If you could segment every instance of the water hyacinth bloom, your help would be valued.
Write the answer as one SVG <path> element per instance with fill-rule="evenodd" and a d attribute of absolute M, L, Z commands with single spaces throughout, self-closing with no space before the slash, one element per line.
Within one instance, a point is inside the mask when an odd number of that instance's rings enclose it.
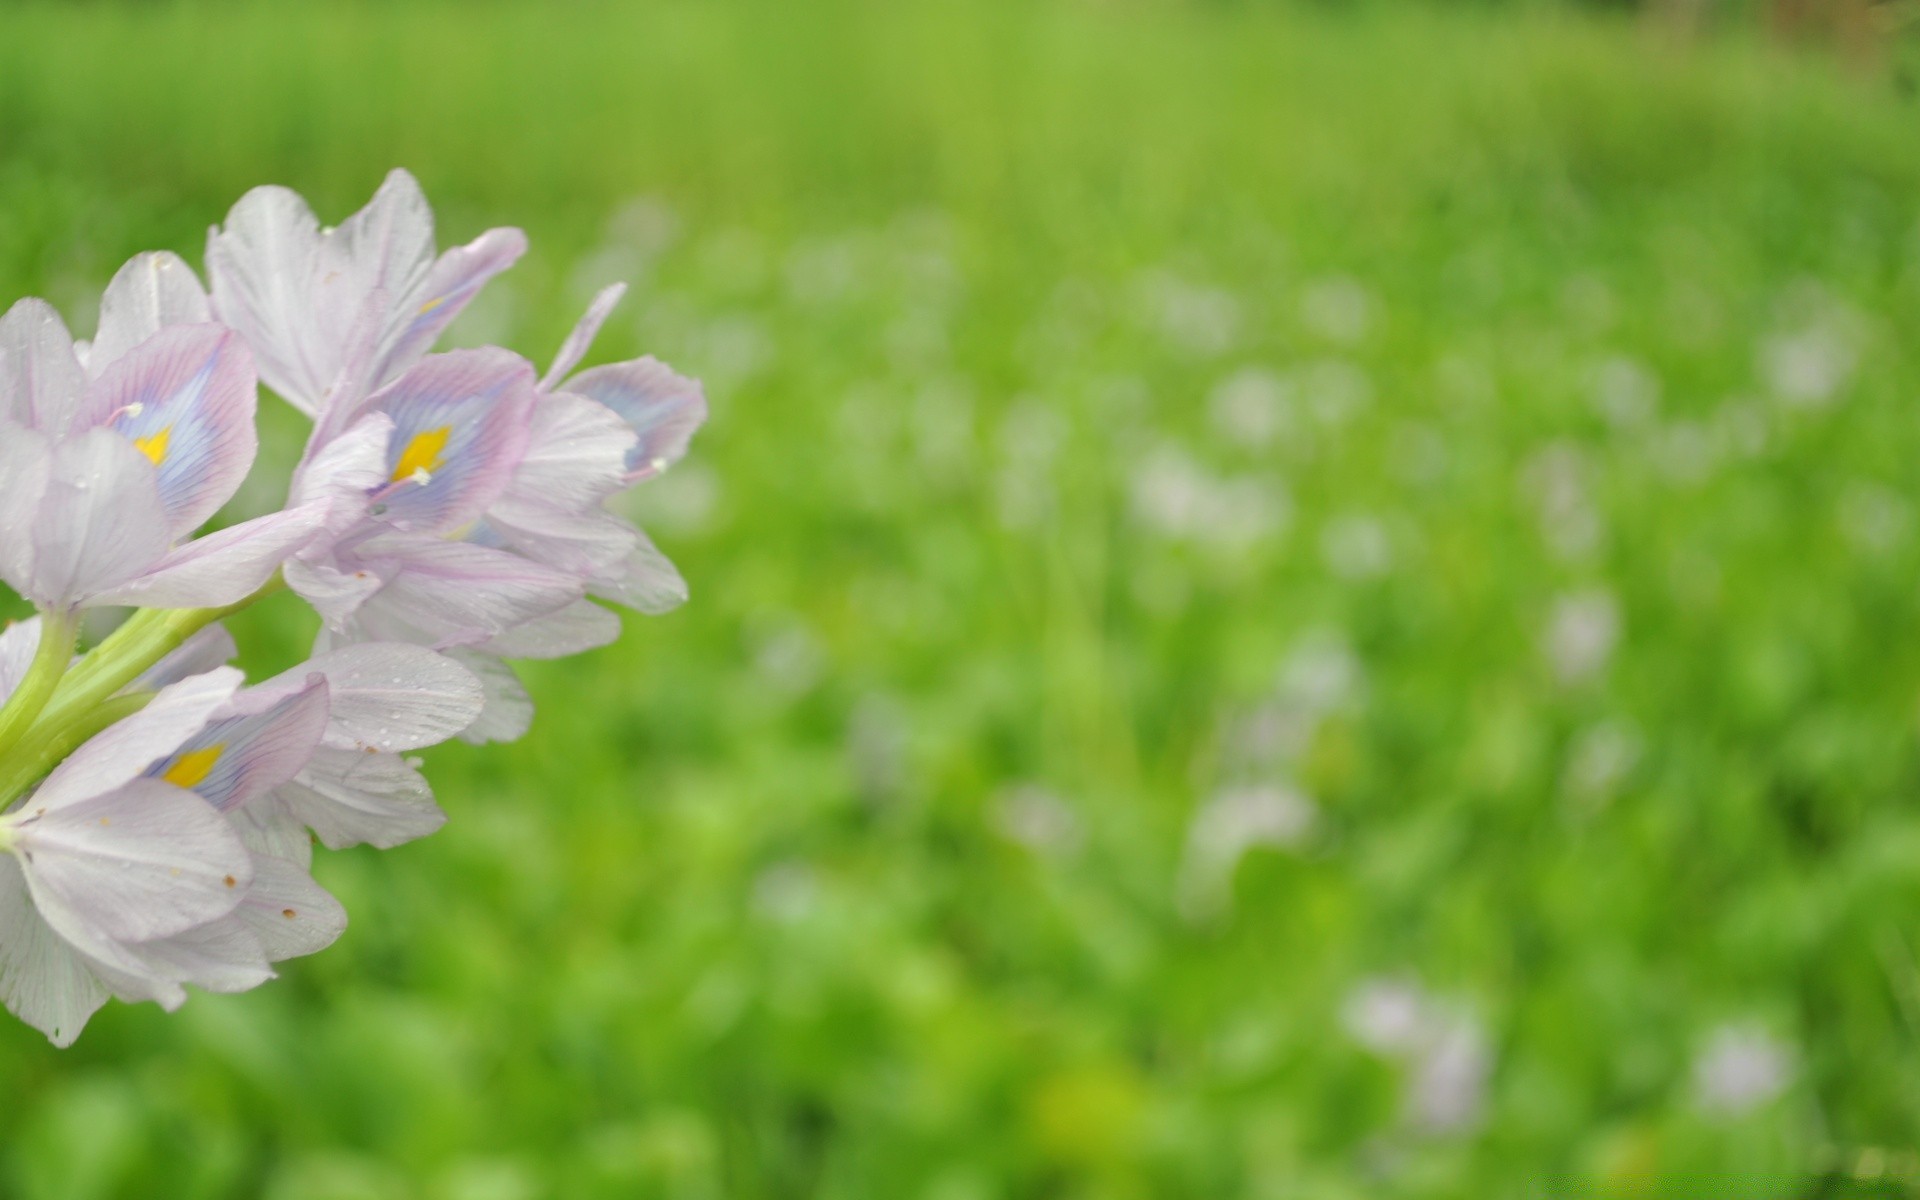
<path fill-rule="evenodd" d="M 700 386 L 648 358 L 573 373 L 621 290 L 601 293 L 546 375 L 499 346 L 433 355 L 432 342 L 484 284 L 526 249 L 519 231 L 502 229 L 436 256 L 430 212 L 411 177 L 396 171 L 364 211 L 326 231 L 291 191 L 249 192 L 209 239 L 210 295 L 184 261 L 164 251 L 136 256 L 105 289 L 96 337 L 76 344 L 51 306 L 25 299 L 0 318 L 0 578 L 39 612 L 0 634 L 0 1003 L 65 1046 L 109 996 L 179 1006 L 189 986 L 234 993 L 271 979 L 275 963 L 325 948 L 346 929 L 346 913 L 309 875 L 314 845 L 391 847 L 435 831 L 447 820 L 409 752 L 456 737 L 487 741 L 525 733 L 532 705 L 505 660 L 571 653 L 611 641 L 619 625 L 590 595 L 658 613 L 685 599 L 680 575 L 607 501 L 677 460 L 706 413 Z M 239 489 L 255 460 L 256 373 L 315 423 L 281 511 L 194 536 Z M 220 619 L 286 585 L 313 607 L 324 625 L 312 657 L 252 686 L 229 663 L 238 648 Z M 80 609 L 135 607 L 134 613 L 82 654 Z"/>
<path fill-rule="evenodd" d="M 682 455 L 706 411 L 701 387 L 650 357 L 573 372 L 624 290 L 620 284 L 600 292 L 542 379 L 524 359 L 496 349 L 429 355 L 443 309 L 469 301 L 482 282 L 518 256 L 511 230 L 433 260 L 430 213 L 411 178 L 397 172 L 363 211 L 331 233 L 321 231 L 297 196 L 266 188 L 244 198 L 210 242 L 215 308 L 253 341 L 272 382 L 315 419 L 314 432 L 292 490 L 296 504 L 328 504 L 334 520 L 287 565 L 286 581 L 323 615 L 326 644 L 402 640 L 458 653 L 488 686 L 488 712 L 467 735 L 473 740 L 510 739 L 524 733 L 532 709 L 505 659 L 571 655 L 617 637 L 618 620 L 587 597 L 608 599 L 645 612 L 662 612 L 685 600 L 685 582 L 643 533 L 605 507 L 610 498 L 658 474 Z M 355 280 L 439 281 L 405 284 L 419 309 L 393 303 L 393 287 L 335 285 L 332 274 Z M 292 278 L 295 297 L 257 283 L 268 276 Z M 356 315 L 316 323 L 300 316 L 343 307 Z M 391 238 L 367 236 L 372 228 L 397 230 Z"/>
<path fill-rule="evenodd" d="M 255 384 L 250 352 L 234 333 L 212 322 L 165 327 L 107 361 L 126 337 L 118 335 L 89 354 L 90 378 L 61 319 L 43 302 L 26 299 L 0 317 L 0 514 L 0 578 L 42 609 L 65 611 L 96 605 L 199 607 L 233 603 L 261 586 L 289 553 L 319 529 L 323 513 L 311 505 L 273 514 L 195 540 L 188 537 L 234 493 L 251 465 L 257 445 L 254 429 Z"/>

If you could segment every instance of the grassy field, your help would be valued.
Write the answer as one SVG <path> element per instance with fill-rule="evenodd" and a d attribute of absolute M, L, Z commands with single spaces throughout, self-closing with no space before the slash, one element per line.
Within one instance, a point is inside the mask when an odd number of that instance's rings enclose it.
<path fill-rule="evenodd" d="M 316 872 L 353 914 L 343 942 L 254 994 L 104 1010 L 70 1052 L 0 1026 L 0 1194 L 31 1200 L 127 1196 L 493 1200 L 744 1197 L 1828 1197 L 1920 1193 L 1920 196 L 1920 109 L 1885 85 L 1756 44 L 1678 44 L 1623 20 L 1386 10 L 1319 16 L 1200 4 L 742 3 L 8 6 L 0 16 L 0 296 L 47 294 L 87 330 L 99 287 L 130 252 L 172 247 L 198 263 L 205 229 L 251 184 L 290 183 L 336 221 L 405 164 L 439 204 L 444 242 L 519 223 L 535 249 L 457 331 L 546 359 L 597 285 L 636 284 L 596 357 L 652 352 L 706 379 L 715 416 L 690 457 L 634 506 L 692 582 L 693 602 L 594 655 L 528 672 L 542 711 L 524 743 L 430 756 L 449 827 L 397 852 L 324 854 Z M 290 664 L 312 628 L 285 597 L 243 622 L 254 667 Z"/>

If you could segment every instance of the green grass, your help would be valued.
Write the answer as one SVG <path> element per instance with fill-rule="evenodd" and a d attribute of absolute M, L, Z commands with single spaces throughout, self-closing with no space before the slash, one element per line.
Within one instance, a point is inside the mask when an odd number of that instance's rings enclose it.
<path fill-rule="evenodd" d="M 72 1051 L 0 1027 L 0 1193 L 37 1197 L 870 1197 L 1883 1196 L 1920 1190 L 1920 682 L 1920 342 L 1920 112 L 1871 81 L 1742 41 L 1681 46 L 1630 23 L 1421 10 L 1286 15 L 1226 5 L 766 4 L 11 6 L 0 20 L 0 296 L 48 294 L 88 328 L 94 293 L 128 253 L 166 246 L 198 260 L 204 228 L 253 183 L 293 184 L 337 221 L 398 164 L 422 177 L 450 241 L 502 222 L 525 226 L 535 249 L 468 326 L 545 361 L 597 284 L 637 284 L 595 357 L 652 351 L 707 380 L 715 416 L 689 459 L 636 506 L 693 583 L 693 602 L 594 655 L 528 670 L 541 715 L 522 744 L 429 756 L 450 826 L 402 850 L 322 855 L 317 871 L 354 917 L 343 941 L 251 995 L 103 1010 Z M 1413 979 L 1485 1038 L 1485 1103 L 1462 1130 L 1425 1132 L 1403 1106 L 1404 1066 L 1361 1045 L 1342 1013 L 1376 979 Z M 1318 812 L 1305 836 L 1210 873 L 1193 831 L 1224 787 L 1286 785 Z M 1691 1076 L 1700 1049 L 1727 1024 L 1764 1028 L 1794 1064 L 1780 1094 L 1736 1115 L 1702 1108 Z M 1619 639 L 1578 679 L 1557 672 L 1548 626 L 1613 606 Z M 283 599 L 241 623 L 255 667 L 290 663 L 310 625 Z"/>

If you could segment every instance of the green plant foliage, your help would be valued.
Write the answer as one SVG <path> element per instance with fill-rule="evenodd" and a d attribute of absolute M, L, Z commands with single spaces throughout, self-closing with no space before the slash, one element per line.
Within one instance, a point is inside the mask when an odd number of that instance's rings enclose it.
<path fill-rule="evenodd" d="M 595 359 L 651 352 L 706 380 L 715 415 L 687 462 L 639 493 L 636 512 L 693 583 L 693 602 L 596 654 L 527 672 L 541 711 L 523 743 L 428 756 L 451 825 L 397 852 L 323 854 L 316 871 L 353 914 L 344 940 L 253 994 L 103 1010 L 70 1052 L 0 1026 L 0 1193 L 36 1200 L 123 1196 L 521 1200 L 592 1197 L 1736 1197 L 1908 1195 L 1920 1178 L 1920 326 L 1920 113 L 1884 85 L 1753 41 L 1680 42 L 1621 19 L 1438 9 L 1292 12 L 1149 4 L 740 3 L 8 7 L 0 19 L 0 294 L 48 294 L 84 329 L 112 267 L 142 248 L 198 253 L 205 228 L 254 183 L 289 183 L 337 220 L 397 164 L 421 176 L 449 241 L 517 222 L 535 248 L 462 327 L 545 361 L 599 284 L 634 282 Z M 278 600 L 245 617 L 260 669 L 293 662 L 311 629 Z M 294 453 L 286 420 L 261 475 Z"/>

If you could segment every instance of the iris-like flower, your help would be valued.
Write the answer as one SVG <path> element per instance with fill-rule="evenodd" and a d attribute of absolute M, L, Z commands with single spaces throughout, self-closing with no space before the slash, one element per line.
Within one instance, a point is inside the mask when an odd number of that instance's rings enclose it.
<path fill-rule="evenodd" d="M 96 605 L 203 607 L 233 603 L 260 587 L 287 555 L 320 528 L 324 513 L 312 505 L 262 517 L 196 540 L 187 538 L 236 491 L 255 457 L 255 382 L 250 352 L 232 331 L 211 323 L 168 326 L 119 353 L 131 336 L 124 321 L 103 322 L 103 337 L 89 356 L 90 379 L 59 316 L 42 301 L 24 300 L 0 317 L 0 520 L 0 578 L 44 610 L 66 611 Z"/>
<path fill-rule="evenodd" d="M 210 243 L 216 310 L 252 339 L 263 363 L 311 365 L 268 369 L 268 378 L 316 421 L 295 485 L 296 502 L 365 497 L 365 510 L 312 541 L 286 569 L 287 582 L 323 615 L 326 643 L 400 640 L 453 651 L 488 685 L 488 712 L 467 735 L 473 740 L 513 738 L 524 732 L 531 708 L 504 658 L 564 656 L 607 643 L 619 634 L 617 618 L 585 598 L 590 594 L 649 612 L 662 612 L 685 600 L 685 582 L 642 532 L 605 508 L 610 497 L 657 474 L 681 455 L 707 411 L 699 385 L 650 358 L 594 368 L 570 377 L 625 287 L 602 291 L 537 385 L 526 361 L 498 349 L 424 356 L 446 308 L 467 302 L 479 285 L 518 256 L 517 234 L 501 229 L 434 262 L 430 216 L 412 178 L 396 172 L 366 208 L 331 234 L 320 232 L 303 202 L 276 188 L 249 193 Z M 436 280 L 385 286 L 337 285 L 334 280 Z M 277 290 L 246 283 L 263 278 L 292 279 Z M 406 306 L 391 301 L 394 287 L 410 296 Z M 326 272 L 287 265 L 327 263 Z M 298 318 L 325 311 L 327 321 Z"/>

